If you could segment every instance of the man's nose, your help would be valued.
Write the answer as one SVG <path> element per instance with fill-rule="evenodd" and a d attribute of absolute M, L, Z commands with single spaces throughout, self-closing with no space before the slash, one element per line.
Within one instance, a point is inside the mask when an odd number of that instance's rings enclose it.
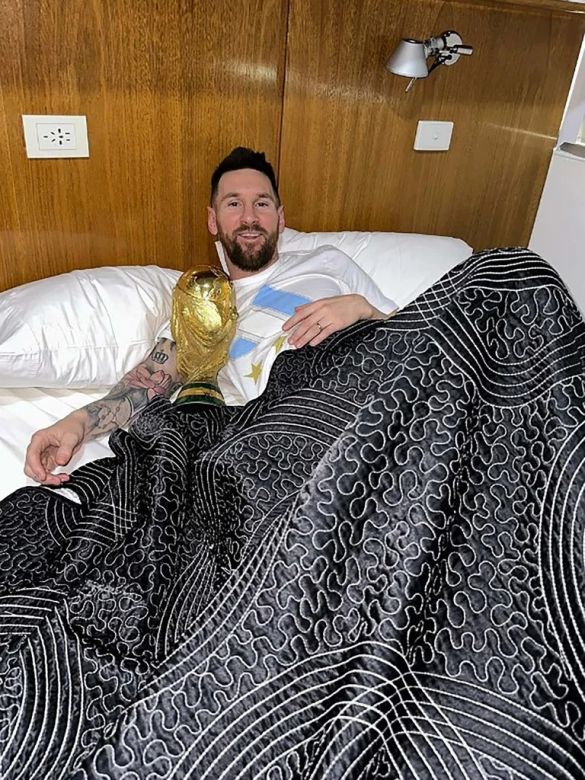
<path fill-rule="evenodd" d="M 256 215 L 255 210 L 253 204 L 244 204 L 242 216 L 242 221 L 248 224 L 253 223 L 256 219 Z"/>

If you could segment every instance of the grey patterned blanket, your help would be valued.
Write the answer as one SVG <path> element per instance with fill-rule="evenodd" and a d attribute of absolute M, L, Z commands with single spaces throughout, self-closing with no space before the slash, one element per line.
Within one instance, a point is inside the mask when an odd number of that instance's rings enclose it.
<path fill-rule="evenodd" d="M 357 324 L 316 348 L 282 354 L 264 396 L 242 409 L 206 409 L 190 414 L 161 400 L 110 442 L 115 456 L 79 469 L 70 483 L 78 502 L 43 488 L 20 490 L 0 504 L 0 776 L 5 780 L 103 779 L 302 780 L 585 778 L 585 325 L 552 268 L 526 250 L 496 250 L 471 257 L 390 322 Z"/>

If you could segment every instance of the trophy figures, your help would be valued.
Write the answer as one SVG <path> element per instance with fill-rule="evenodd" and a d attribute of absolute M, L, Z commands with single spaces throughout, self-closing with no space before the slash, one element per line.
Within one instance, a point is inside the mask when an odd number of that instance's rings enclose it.
<path fill-rule="evenodd" d="M 217 382 L 217 374 L 227 361 L 231 342 L 235 332 L 237 316 L 233 288 L 228 278 L 220 269 L 206 266 L 195 266 L 182 274 L 174 288 L 172 300 L 171 331 L 176 344 L 177 368 L 186 380 L 175 401 L 176 405 L 201 404 L 224 405 L 224 400 Z"/>

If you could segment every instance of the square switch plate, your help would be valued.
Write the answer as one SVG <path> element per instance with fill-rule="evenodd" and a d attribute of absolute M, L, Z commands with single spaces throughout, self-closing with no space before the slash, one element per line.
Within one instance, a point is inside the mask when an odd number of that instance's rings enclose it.
<path fill-rule="evenodd" d="M 421 151 L 447 151 L 450 147 L 451 140 L 454 123 L 447 121 L 419 121 L 417 127 L 414 145 L 414 150 Z"/>
<path fill-rule="evenodd" d="M 70 158 L 89 157 L 86 116 L 81 115 L 22 115 L 26 150 L 28 158 Z"/>

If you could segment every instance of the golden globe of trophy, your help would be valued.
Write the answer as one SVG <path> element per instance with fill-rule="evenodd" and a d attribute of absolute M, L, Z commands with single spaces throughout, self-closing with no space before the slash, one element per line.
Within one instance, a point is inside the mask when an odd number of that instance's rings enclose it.
<path fill-rule="evenodd" d="M 176 343 L 177 369 L 186 380 L 175 401 L 176 405 L 202 404 L 224 405 L 224 400 L 217 382 L 217 374 L 227 361 L 231 342 L 235 333 L 237 313 L 233 288 L 227 276 L 220 269 L 206 266 L 196 266 L 182 273 L 174 289 L 172 299 L 171 332 Z"/>

